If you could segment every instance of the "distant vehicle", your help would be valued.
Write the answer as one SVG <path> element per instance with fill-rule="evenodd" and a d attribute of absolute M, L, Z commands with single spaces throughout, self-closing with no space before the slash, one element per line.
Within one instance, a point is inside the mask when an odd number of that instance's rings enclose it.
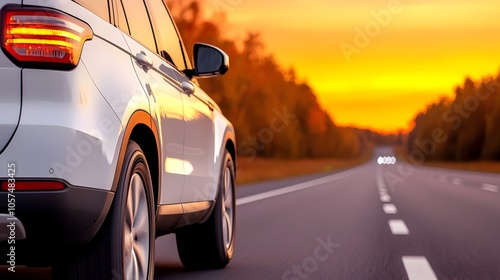
<path fill-rule="evenodd" d="M 37 266 L 52 266 L 53 278 L 61 279 L 153 279 L 155 237 L 175 232 L 181 262 L 189 269 L 223 268 L 231 260 L 234 248 L 235 198 L 234 185 L 236 162 L 234 129 L 215 103 L 198 85 L 196 78 L 224 75 L 229 70 L 229 58 L 221 49 L 197 42 L 194 46 L 194 68 L 170 14 L 163 0 L 8 0 L 1 2 L 0 105 L 0 249 L 3 264 Z"/>

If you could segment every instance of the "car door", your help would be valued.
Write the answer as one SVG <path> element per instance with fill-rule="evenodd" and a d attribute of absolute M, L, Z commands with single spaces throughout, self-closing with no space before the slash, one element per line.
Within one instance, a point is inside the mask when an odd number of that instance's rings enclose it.
<path fill-rule="evenodd" d="M 181 202 L 185 203 L 208 200 L 213 194 L 216 183 L 212 180 L 214 161 L 214 147 L 213 106 L 209 103 L 208 98 L 203 91 L 182 72 L 187 69 L 192 69 L 189 59 L 171 16 L 163 1 L 159 0 L 146 0 L 156 31 L 156 36 L 160 54 L 168 61 L 175 65 L 177 71 L 173 71 L 172 76 L 177 82 L 182 99 L 184 111 L 184 122 L 185 126 L 184 139 L 184 145 L 182 163 L 184 166 L 185 182 Z M 190 92 L 190 88 L 195 88 L 194 92 Z"/>
<path fill-rule="evenodd" d="M 194 89 L 193 93 L 184 92 L 182 96 L 185 115 L 185 129 L 184 152 L 185 168 L 190 168 L 190 175 L 186 176 L 184 189 L 182 197 L 183 202 L 206 201 L 215 196 L 215 192 L 217 188 L 218 182 L 213 180 L 213 174 L 217 173 L 214 169 L 216 160 L 214 150 L 215 135 L 214 131 L 213 114 L 214 106 L 203 90 L 184 77 L 180 82 L 189 88 L 191 85 Z"/>
<path fill-rule="evenodd" d="M 161 150 L 161 158 L 163 162 L 162 181 L 160 192 L 159 204 L 178 204 L 181 200 L 184 183 L 185 171 L 183 157 L 184 136 L 185 132 L 183 102 L 176 76 L 179 75 L 175 63 L 184 63 L 181 52 L 181 59 L 172 49 L 169 59 L 160 56 L 158 49 L 168 51 L 162 47 L 162 38 L 170 36 L 168 25 L 162 26 L 162 36 L 155 34 L 152 28 L 154 22 L 150 21 L 153 13 L 149 13 L 143 0 L 117 0 L 118 8 L 118 15 L 116 15 L 119 27 L 125 30 L 129 29 L 131 37 L 125 36 L 130 49 L 134 66 L 137 74 L 143 85 L 143 89 L 149 96 L 151 113 L 159 131 Z M 123 21 L 128 22 L 128 26 L 122 25 Z M 119 15 L 124 10 L 124 16 Z M 172 60 L 172 56 L 176 61 Z"/>

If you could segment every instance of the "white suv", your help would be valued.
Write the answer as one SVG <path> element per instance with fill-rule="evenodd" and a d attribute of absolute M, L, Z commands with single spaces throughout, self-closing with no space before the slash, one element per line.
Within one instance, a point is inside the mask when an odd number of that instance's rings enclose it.
<path fill-rule="evenodd" d="M 171 16 L 163 0 L 1 0 L 0 5 L 0 181 L 0 256 L 4 265 L 52 266 L 54 279 L 152 279 L 154 270 L 154 240 L 160 235 L 175 233 L 181 262 L 189 269 L 220 268 L 226 266 L 233 256 L 235 209 L 234 183 L 236 162 L 234 129 L 211 98 L 199 87 L 196 78 L 218 76 L 229 70 L 229 57 L 218 48 L 204 44 L 195 44 L 193 68 Z"/>

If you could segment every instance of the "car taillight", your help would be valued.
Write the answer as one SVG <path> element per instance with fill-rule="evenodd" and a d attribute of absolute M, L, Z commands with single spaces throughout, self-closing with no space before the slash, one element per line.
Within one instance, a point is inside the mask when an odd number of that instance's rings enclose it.
<path fill-rule="evenodd" d="M 91 39 L 93 35 L 91 28 L 85 23 L 79 20 L 57 11 L 45 9 L 25 8 L 18 8 L 8 7 L 2 11 L 2 47 L 13 59 L 15 63 L 22 67 L 37 67 L 73 68 L 78 64 L 82 50 L 84 42 Z"/>
<path fill-rule="evenodd" d="M 54 181 L 18 181 L 14 183 L 10 183 L 10 185 L 7 181 L 3 181 L 1 185 L 1 191 L 11 191 L 9 190 L 16 191 L 45 191 L 62 190 L 66 187 L 63 183 Z"/>

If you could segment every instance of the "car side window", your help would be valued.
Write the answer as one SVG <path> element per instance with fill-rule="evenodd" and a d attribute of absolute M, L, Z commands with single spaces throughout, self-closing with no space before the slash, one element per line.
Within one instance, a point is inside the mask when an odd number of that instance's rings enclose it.
<path fill-rule="evenodd" d="M 139 42 L 153 51 L 157 51 L 155 40 L 146 8 L 142 0 L 122 0 L 122 2 L 131 36 Z"/>
<path fill-rule="evenodd" d="M 176 67 L 180 72 L 186 69 L 183 53 L 181 46 L 181 41 L 165 5 L 162 0 L 147 0 L 150 13 L 153 23 L 155 34 L 157 39 L 159 54 L 165 59 Z"/>
<path fill-rule="evenodd" d="M 116 16 L 115 23 L 117 27 L 128 34 L 130 34 L 130 29 L 129 29 L 127 20 L 124 9 L 123 4 L 120 0 L 117 0 L 114 4 L 116 7 Z"/>
<path fill-rule="evenodd" d="M 108 1 L 106 0 L 74 0 L 74 2 L 75 2 L 96 14 L 97 15 L 109 22 L 110 21 L 110 17 Z"/>

